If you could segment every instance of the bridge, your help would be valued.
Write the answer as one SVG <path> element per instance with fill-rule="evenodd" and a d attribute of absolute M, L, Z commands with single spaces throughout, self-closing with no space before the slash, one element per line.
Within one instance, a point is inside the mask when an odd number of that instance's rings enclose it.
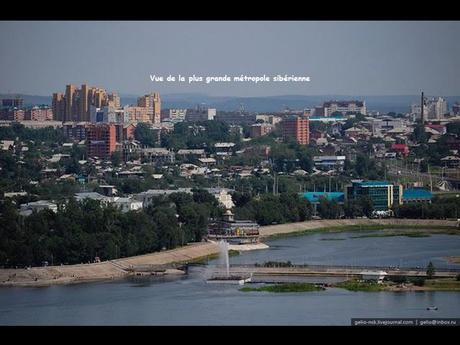
<path fill-rule="evenodd" d="M 426 269 L 415 267 L 399 268 L 384 266 L 341 266 L 319 265 L 297 265 L 286 267 L 267 267 L 252 265 L 231 265 L 229 271 L 230 275 L 243 275 L 252 274 L 254 277 L 259 276 L 277 276 L 332 277 L 361 277 L 363 271 L 385 271 L 388 276 L 423 277 L 426 277 Z M 460 269 L 435 269 L 434 278 L 452 278 L 457 277 L 460 273 Z M 216 273 L 221 273 L 225 269 L 220 266 L 214 266 L 212 270 Z"/>

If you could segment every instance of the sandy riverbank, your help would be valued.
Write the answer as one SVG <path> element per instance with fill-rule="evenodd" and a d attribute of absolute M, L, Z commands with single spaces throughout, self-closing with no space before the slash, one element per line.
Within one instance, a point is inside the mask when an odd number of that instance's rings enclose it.
<path fill-rule="evenodd" d="M 40 267 L 28 269 L 0 269 L 0 286 L 28 286 L 33 287 L 85 282 L 123 278 L 129 275 L 128 269 L 132 266 L 141 265 L 160 265 L 193 261 L 218 254 L 219 250 L 217 245 L 211 242 L 193 243 L 176 249 L 97 263 L 88 264 Z M 345 226 L 387 225 L 392 226 L 417 226 L 429 228 L 439 226 L 456 228 L 456 222 L 443 220 L 421 220 L 399 219 L 362 219 L 344 220 L 320 220 L 286 224 L 265 226 L 261 227 L 260 231 L 262 239 L 270 236 Z M 259 247 L 243 248 L 229 248 L 235 250 L 262 249 L 267 247 L 262 243 Z"/>

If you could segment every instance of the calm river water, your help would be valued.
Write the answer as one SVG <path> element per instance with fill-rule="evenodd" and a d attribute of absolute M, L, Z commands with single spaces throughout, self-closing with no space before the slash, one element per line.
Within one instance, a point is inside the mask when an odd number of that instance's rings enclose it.
<path fill-rule="evenodd" d="M 402 293 L 380 292 L 351 292 L 341 289 L 330 289 L 319 292 L 277 294 L 261 292 L 240 292 L 238 286 L 230 285 L 208 284 L 203 280 L 202 269 L 196 268 L 187 277 L 173 278 L 148 278 L 41 288 L 0 288 L 0 325 L 349 325 L 351 317 L 400 318 L 436 318 L 447 317 L 460 318 L 460 292 L 416 292 Z M 307 236 L 283 238 L 267 242 L 271 249 L 249 252 L 231 258 L 231 263 L 260 263 L 270 260 L 315 264 L 408 266 L 425 267 L 430 260 L 438 267 L 460 267 L 447 262 L 444 258 L 448 256 L 460 256 L 460 236 L 446 235 L 435 235 L 419 238 L 400 237 L 366 238 L 354 238 L 356 233 L 316 234 Z M 437 305 L 438 311 L 427 311 L 427 306 Z"/>

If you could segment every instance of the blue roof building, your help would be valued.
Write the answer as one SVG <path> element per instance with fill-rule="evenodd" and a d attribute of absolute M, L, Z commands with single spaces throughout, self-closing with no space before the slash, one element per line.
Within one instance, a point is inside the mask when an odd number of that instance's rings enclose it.
<path fill-rule="evenodd" d="M 309 202 L 314 203 L 319 203 L 320 199 L 320 198 L 324 198 L 330 201 L 334 200 L 340 203 L 344 202 L 345 196 L 343 192 L 304 192 L 306 193 L 301 193 L 305 199 L 306 198 Z"/>
<path fill-rule="evenodd" d="M 433 197 L 433 194 L 428 190 L 424 188 L 410 188 L 405 190 L 404 190 L 402 198 L 404 204 L 409 203 L 425 202 L 430 203 Z"/>

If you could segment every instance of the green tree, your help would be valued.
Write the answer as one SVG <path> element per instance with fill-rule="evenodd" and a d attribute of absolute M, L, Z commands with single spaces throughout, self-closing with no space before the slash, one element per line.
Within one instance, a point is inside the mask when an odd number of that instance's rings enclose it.
<path fill-rule="evenodd" d="M 121 164 L 122 160 L 122 156 L 120 151 L 116 151 L 112 153 L 111 157 L 111 161 L 114 167 L 115 166 L 119 166 Z"/>
<path fill-rule="evenodd" d="M 151 147 L 154 147 L 157 141 L 158 137 L 157 137 L 155 132 L 148 124 L 144 123 L 138 123 L 135 129 L 134 134 L 135 139 L 137 140 L 143 145 Z"/>

